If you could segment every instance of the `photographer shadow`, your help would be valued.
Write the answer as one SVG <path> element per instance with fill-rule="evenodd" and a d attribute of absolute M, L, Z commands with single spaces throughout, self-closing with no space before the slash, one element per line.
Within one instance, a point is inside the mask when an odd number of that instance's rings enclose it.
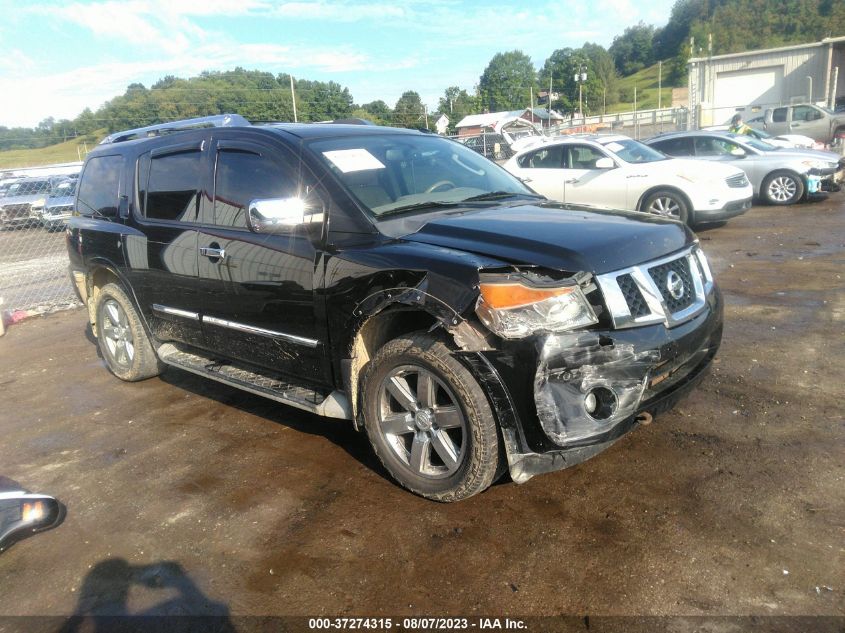
<path fill-rule="evenodd" d="M 155 631 L 182 632 L 202 630 L 218 633 L 235 633 L 236 629 L 230 620 L 228 606 L 205 596 L 178 562 L 166 561 L 142 565 L 134 565 L 121 558 L 111 558 L 99 562 L 90 570 L 82 584 L 75 612 L 55 633 L 119 633 Z M 153 606 L 134 612 L 129 612 L 128 599 L 133 586 L 162 593 L 163 599 Z"/>

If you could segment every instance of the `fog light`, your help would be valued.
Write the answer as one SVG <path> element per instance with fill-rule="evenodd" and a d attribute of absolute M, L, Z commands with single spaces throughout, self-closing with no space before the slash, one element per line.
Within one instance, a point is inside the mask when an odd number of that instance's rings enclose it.
<path fill-rule="evenodd" d="M 610 418 L 614 413 L 617 407 L 617 400 L 613 391 L 605 387 L 598 387 L 589 391 L 584 398 L 584 407 L 586 412 L 595 419 L 602 420 Z"/>

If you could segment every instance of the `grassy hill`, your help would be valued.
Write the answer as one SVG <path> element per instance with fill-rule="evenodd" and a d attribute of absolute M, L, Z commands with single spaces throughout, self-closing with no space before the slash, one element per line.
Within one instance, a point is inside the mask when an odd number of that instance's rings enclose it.
<path fill-rule="evenodd" d="M 42 148 L 0 151 L 0 169 L 5 169 L 30 167 L 83 160 L 87 152 L 94 148 L 106 134 L 106 130 L 100 130 L 89 135 Z"/>
<path fill-rule="evenodd" d="M 633 95 L 635 85 L 637 90 L 637 110 L 658 108 L 658 63 L 650 67 L 645 68 L 632 75 L 619 79 L 618 84 L 622 100 L 618 103 L 608 106 L 608 113 L 631 111 L 633 107 Z M 662 100 L 662 107 L 671 107 L 671 99 L 672 87 L 667 85 L 668 70 L 665 64 L 663 69 Z"/>

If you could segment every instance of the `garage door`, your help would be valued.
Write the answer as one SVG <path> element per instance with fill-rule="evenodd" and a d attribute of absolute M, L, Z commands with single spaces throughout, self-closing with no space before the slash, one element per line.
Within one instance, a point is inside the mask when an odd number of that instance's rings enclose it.
<path fill-rule="evenodd" d="M 753 104 L 770 105 L 781 103 L 784 71 L 783 66 L 770 67 L 717 73 L 714 100 L 714 107 L 729 119 L 733 111 Z"/>

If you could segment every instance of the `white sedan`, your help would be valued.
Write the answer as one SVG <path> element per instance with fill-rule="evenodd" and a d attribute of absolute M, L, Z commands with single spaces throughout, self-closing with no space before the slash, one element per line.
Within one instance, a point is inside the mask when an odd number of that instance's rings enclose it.
<path fill-rule="evenodd" d="M 503 166 L 537 192 L 553 200 L 612 209 L 635 210 L 672 217 L 690 225 L 721 221 L 742 214 L 751 206 L 752 188 L 744 172 L 736 167 L 690 160 L 673 159 L 635 140 L 619 135 L 579 135 L 552 139 L 521 150 Z"/>

